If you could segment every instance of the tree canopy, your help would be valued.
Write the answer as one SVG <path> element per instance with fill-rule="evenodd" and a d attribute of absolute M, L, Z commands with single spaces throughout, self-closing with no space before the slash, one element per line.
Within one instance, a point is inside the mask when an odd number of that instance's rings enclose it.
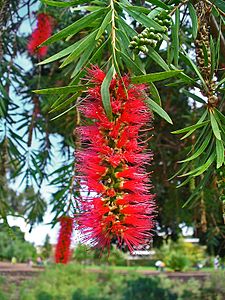
<path fill-rule="evenodd" d="M 213 251 L 224 251 L 224 153 L 225 131 L 224 102 L 225 78 L 224 80 L 225 48 L 224 32 L 225 24 L 225 4 L 218 0 L 205 1 L 201 0 L 178 1 L 174 0 L 129 1 L 125 0 L 79 1 L 61 1 L 41 0 L 37 8 L 36 1 L 16 0 L 1 0 L 0 13 L 0 150 L 0 217 L 7 222 L 7 215 L 23 214 L 31 224 L 42 220 L 47 204 L 41 189 L 46 184 L 56 187 L 49 204 L 55 216 L 52 222 L 56 223 L 59 217 L 67 213 L 75 215 L 80 211 L 76 199 L 80 194 L 79 183 L 75 178 L 77 170 L 74 166 L 74 150 L 80 147 L 80 141 L 76 129 L 85 119 L 78 109 L 92 83 L 85 79 L 87 69 L 96 64 L 106 72 L 106 77 L 102 85 L 101 93 L 104 109 L 110 119 L 112 110 L 109 95 L 109 84 L 115 73 L 120 77 L 128 73 L 133 84 L 140 83 L 146 84 L 148 88 L 147 104 L 154 115 L 154 128 L 149 134 L 149 148 L 153 149 L 154 159 L 148 171 L 154 171 L 152 179 L 157 197 L 158 214 L 156 218 L 156 232 L 162 232 L 176 240 L 182 223 L 194 227 L 194 234 Z M 52 17 L 53 34 L 41 45 L 48 47 L 48 55 L 44 58 L 38 57 L 38 52 L 31 54 L 26 49 L 31 36 L 22 26 L 36 27 L 35 21 L 40 12 Z M 10 195 L 15 193 L 13 187 L 15 183 L 19 184 L 27 200 L 17 194 L 13 201 Z M 29 65 L 29 69 L 20 61 L 21 57 Z M 155 241 L 160 243 L 161 239 L 156 233 Z"/>

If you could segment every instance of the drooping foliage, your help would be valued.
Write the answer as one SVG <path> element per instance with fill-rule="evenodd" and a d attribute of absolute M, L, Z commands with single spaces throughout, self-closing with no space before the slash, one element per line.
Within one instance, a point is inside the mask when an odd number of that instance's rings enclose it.
<path fill-rule="evenodd" d="M 54 18 L 55 25 L 54 34 L 43 44 L 48 47 L 48 57 L 37 66 L 38 58 L 34 56 L 29 57 L 34 66 L 27 71 L 23 71 L 17 62 L 18 55 L 25 53 L 29 39 L 19 32 L 20 25 L 32 16 L 31 11 L 36 1 L 2 1 L 0 20 L 2 41 L 0 55 L 2 61 L 0 69 L 1 77 L 0 85 L 1 93 L 0 111 L 1 115 L 1 187 L 1 216 L 6 219 L 8 211 L 14 212 L 5 200 L 8 178 L 17 178 L 25 186 L 34 186 L 39 193 L 48 178 L 57 188 L 51 202 L 55 216 L 54 223 L 67 209 L 76 212 L 81 208 L 75 199 L 79 196 L 79 182 L 73 179 L 77 176 L 73 161 L 73 152 L 80 147 L 80 140 L 75 129 L 84 117 L 77 108 L 91 86 L 82 80 L 91 64 L 98 64 L 106 73 L 107 79 L 101 89 L 102 104 L 108 117 L 111 113 L 109 82 L 111 81 L 110 72 L 118 74 L 120 79 L 124 73 L 129 73 L 133 84 L 147 84 L 149 88 L 148 105 L 154 113 L 154 137 L 150 142 L 155 156 L 149 171 L 155 170 L 153 180 L 158 200 L 159 213 L 157 219 L 157 229 L 176 238 L 182 222 L 195 227 L 195 234 L 211 247 L 221 247 L 220 242 L 224 236 L 224 229 L 222 216 L 224 196 L 224 94 L 224 38 L 223 33 L 225 8 L 221 1 L 146 1 L 53 1 L 43 0 L 38 10 L 38 14 L 45 13 Z M 61 158 L 57 160 L 58 168 L 49 170 L 50 163 L 55 162 L 53 139 L 60 143 Z M 40 198 L 32 198 L 35 205 L 34 215 L 44 213 L 44 204 Z M 171 132 L 183 135 L 180 142 Z M 173 119 L 173 126 L 160 119 L 158 115 L 170 123 Z M 31 90 L 38 90 L 36 95 Z M 175 174 L 177 175 L 168 181 Z"/>

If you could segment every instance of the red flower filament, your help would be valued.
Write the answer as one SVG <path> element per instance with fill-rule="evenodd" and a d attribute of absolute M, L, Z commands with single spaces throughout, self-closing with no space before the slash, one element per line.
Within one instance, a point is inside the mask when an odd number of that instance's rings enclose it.
<path fill-rule="evenodd" d="M 57 243 L 55 253 L 55 261 L 56 263 L 60 263 L 67 264 L 70 258 L 71 254 L 70 248 L 71 244 L 71 240 L 73 229 L 73 219 L 70 217 L 66 216 L 62 216 L 60 219 L 60 229 Z"/>
<path fill-rule="evenodd" d="M 145 126 L 151 121 L 151 115 L 146 106 L 143 90 L 146 86 L 140 85 L 131 85 L 127 76 L 122 79 L 113 79 L 110 86 L 110 95 L 112 110 L 112 120 L 108 119 L 103 107 L 101 97 L 101 85 L 106 75 L 99 69 L 95 67 L 90 71 L 91 81 L 95 86 L 89 89 L 87 98 L 81 107 L 84 116 L 92 120 L 92 125 L 82 126 L 78 129 L 83 146 L 82 150 L 76 151 L 77 167 L 80 182 L 82 187 L 87 187 L 85 195 L 80 199 L 82 212 L 78 219 L 79 228 L 83 235 L 84 242 L 88 242 L 97 247 L 102 248 L 106 247 L 109 249 L 111 241 L 117 239 L 120 246 L 124 242 L 131 252 L 137 246 L 145 244 L 151 236 L 151 230 L 153 226 L 154 196 L 149 193 L 151 186 L 145 167 L 152 160 L 152 154 L 147 148 L 143 139 L 150 128 Z"/>
<path fill-rule="evenodd" d="M 43 42 L 51 36 L 53 29 L 53 18 L 46 14 L 42 13 L 37 15 L 37 26 L 36 28 L 33 32 L 27 46 L 28 52 L 32 55 L 38 55 L 36 56 L 40 58 L 46 56 L 48 48 L 49 47 L 45 46 L 38 48 L 37 47 Z"/>

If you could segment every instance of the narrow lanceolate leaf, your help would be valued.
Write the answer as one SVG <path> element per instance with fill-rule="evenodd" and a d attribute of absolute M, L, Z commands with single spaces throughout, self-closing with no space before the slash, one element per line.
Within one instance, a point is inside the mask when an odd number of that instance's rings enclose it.
<path fill-rule="evenodd" d="M 215 159 L 216 154 L 214 151 L 207 160 L 202 166 L 198 167 L 195 169 L 190 171 L 190 172 L 180 175 L 179 177 L 182 177 L 192 175 L 194 177 L 198 176 L 205 172 L 208 169 Z"/>
<path fill-rule="evenodd" d="M 211 131 L 207 136 L 205 140 L 203 142 L 201 146 L 195 151 L 193 155 L 186 159 L 181 161 L 178 161 L 181 163 L 190 161 L 200 156 L 204 151 L 207 147 L 211 139 L 212 133 L 211 135 Z"/>
<path fill-rule="evenodd" d="M 150 108 L 160 116 L 168 122 L 168 123 L 173 124 L 173 123 L 170 117 L 165 110 L 163 110 L 161 106 L 159 106 L 156 102 L 149 98 L 146 101 Z"/>
<path fill-rule="evenodd" d="M 223 84 L 224 82 L 225 84 L 225 77 L 220 81 L 219 82 L 218 81 L 217 88 Z"/>
<path fill-rule="evenodd" d="M 105 29 L 110 22 L 112 15 L 112 11 L 110 10 L 106 15 L 99 29 L 95 39 L 98 40 L 101 36 L 104 33 Z"/>
<path fill-rule="evenodd" d="M 195 177 L 200 175 L 206 171 L 214 161 L 215 159 L 216 154 L 213 152 L 209 158 L 204 165 L 200 168 L 198 172 L 193 175 Z"/>
<path fill-rule="evenodd" d="M 126 65 L 128 69 L 132 70 L 134 73 L 135 74 L 143 74 L 143 72 L 136 63 L 137 62 L 135 62 L 127 55 L 123 52 L 122 51 L 118 51 L 122 59 Z"/>
<path fill-rule="evenodd" d="M 183 49 L 184 54 L 180 53 L 180 56 L 184 62 L 185 63 L 191 67 L 201 81 L 205 89 L 208 90 L 208 88 L 201 74 L 201 73 L 198 68 L 189 57 L 189 54 L 184 50 Z"/>
<path fill-rule="evenodd" d="M 196 95 L 188 91 L 183 89 L 182 92 L 189 97 L 198 102 L 203 104 L 207 104 L 206 103 L 203 99 Z"/>
<path fill-rule="evenodd" d="M 161 106 L 162 106 L 160 94 L 159 94 L 158 90 L 154 84 L 155 83 L 149 83 L 150 91 L 151 96 L 154 101 Z"/>
<path fill-rule="evenodd" d="M 210 121 L 205 121 L 199 124 L 197 122 L 195 125 L 189 126 L 182 129 L 171 132 L 171 133 L 176 134 L 184 133 L 190 131 L 190 130 L 194 130 L 194 131 L 198 128 L 202 127 L 208 124 L 209 122 Z"/>
<path fill-rule="evenodd" d="M 170 8 L 170 7 L 166 5 L 166 4 L 159 0 L 148 0 L 150 1 L 145 1 L 145 3 L 149 4 L 150 3 L 158 7 L 160 7 L 166 10 L 169 10 Z"/>
<path fill-rule="evenodd" d="M 163 28 L 156 22 L 144 14 L 142 13 L 137 12 L 133 10 L 133 6 L 128 6 L 119 4 L 129 15 L 143 25 L 143 26 L 148 27 L 152 27 L 160 31 L 163 31 Z"/>
<path fill-rule="evenodd" d="M 158 81 L 170 78 L 178 75 L 183 70 L 170 70 L 172 71 L 160 72 L 143 75 L 137 76 L 131 78 L 131 82 L 136 84 L 141 83 L 146 83 Z"/>
<path fill-rule="evenodd" d="M 205 119 L 208 113 L 208 110 L 205 110 L 205 111 L 202 115 L 201 117 L 196 124 L 201 124 Z M 191 129 L 193 130 L 188 131 L 184 136 L 180 138 L 181 140 L 186 138 L 192 134 L 195 130 L 196 129 Z"/>
<path fill-rule="evenodd" d="M 79 56 L 88 48 L 89 48 L 94 46 L 92 45 L 96 43 L 95 39 L 96 33 L 96 29 L 95 31 L 91 33 L 84 38 L 83 39 L 77 46 L 73 51 L 64 61 L 59 67 L 60 68 L 62 68 L 69 64 Z"/>
<path fill-rule="evenodd" d="M 148 56 L 153 60 L 160 66 L 165 70 L 168 71 L 170 70 L 167 64 L 158 53 L 158 52 L 153 49 L 155 48 L 149 47 L 149 49 Z"/>
<path fill-rule="evenodd" d="M 210 0 L 212 3 L 216 5 L 219 9 L 225 13 L 225 4 L 224 0 Z"/>
<path fill-rule="evenodd" d="M 196 12 L 194 7 L 189 1 L 188 6 L 190 15 L 192 24 L 192 33 L 193 39 L 196 39 L 198 30 L 198 20 Z"/>
<path fill-rule="evenodd" d="M 172 39 L 173 41 L 171 47 L 173 48 L 174 54 L 174 64 L 177 68 L 178 67 L 179 55 L 179 37 L 180 19 L 180 13 L 179 9 L 176 9 L 175 14 L 175 22 L 172 26 L 171 28 L 172 32 Z"/>
<path fill-rule="evenodd" d="M 71 35 L 74 35 L 84 28 L 89 27 L 91 27 L 92 22 L 96 21 L 97 18 L 102 17 L 103 11 L 106 9 L 104 8 L 100 8 L 99 10 L 85 16 L 75 22 L 52 36 L 40 45 L 40 46 L 49 45 L 57 41 L 65 38 Z"/>
<path fill-rule="evenodd" d="M 211 125 L 213 132 L 215 136 L 218 140 L 221 140 L 221 136 L 219 127 L 216 119 L 214 115 L 214 112 L 210 111 L 210 117 Z"/>
<path fill-rule="evenodd" d="M 47 64 L 54 61 L 59 59 L 70 54 L 77 46 L 77 43 L 74 43 L 74 44 L 66 48 L 54 55 L 50 57 L 39 63 L 38 64 L 38 65 L 42 65 Z"/>
<path fill-rule="evenodd" d="M 56 88 L 51 88 L 39 90 L 34 90 L 33 92 L 37 94 L 58 94 L 71 93 L 80 91 L 84 91 L 91 86 L 92 86 L 91 84 L 88 84 L 84 85 L 80 85 L 68 86 Z"/>
<path fill-rule="evenodd" d="M 219 118 L 222 123 L 225 124 L 225 117 L 219 110 L 215 108 L 215 113 L 216 111 L 217 118 Z"/>
<path fill-rule="evenodd" d="M 216 147 L 217 163 L 217 169 L 221 167 L 223 165 L 224 161 L 225 154 L 224 150 L 225 151 L 223 143 L 221 140 L 216 139 Z"/>
<path fill-rule="evenodd" d="M 50 6 L 61 7 L 69 7 L 75 5 L 82 4 L 88 1 L 84 0 L 77 0 L 66 2 L 59 1 L 47 0 L 41 0 L 41 2 L 46 4 Z"/>
<path fill-rule="evenodd" d="M 112 65 L 111 67 L 106 75 L 106 76 L 103 81 L 101 87 L 101 94 L 103 105 L 104 108 L 107 115 L 109 119 L 110 121 L 112 117 L 112 110 L 110 100 L 110 95 L 109 88 L 112 78 L 113 78 L 114 68 Z"/>

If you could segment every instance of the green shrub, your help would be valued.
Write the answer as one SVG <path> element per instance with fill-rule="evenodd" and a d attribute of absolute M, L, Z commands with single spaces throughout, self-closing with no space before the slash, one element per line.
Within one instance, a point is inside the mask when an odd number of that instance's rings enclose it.
<path fill-rule="evenodd" d="M 173 300 L 177 299 L 175 294 L 167 288 L 164 288 L 162 284 L 162 279 L 159 277 L 140 277 L 135 280 L 130 279 L 127 283 L 127 287 L 124 289 L 124 293 L 123 300 L 129 300 L 133 299 L 138 300 L 149 300 L 162 299 Z"/>
<path fill-rule="evenodd" d="M 166 265 L 175 271 L 183 271 L 187 269 L 190 265 L 190 261 L 188 257 L 189 256 L 184 255 L 181 251 L 171 251 L 166 260 Z"/>
<path fill-rule="evenodd" d="M 36 254 L 36 250 L 34 246 L 30 243 L 26 241 L 25 241 L 23 232 L 21 232 L 20 228 L 16 226 L 11 227 L 11 237 L 9 234 L 9 229 L 1 224 L 0 225 L 0 259 L 5 260 L 11 260 L 12 257 L 16 257 L 17 261 L 20 262 L 25 262 L 30 258 L 35 258 Z"/>
<path fill-rule="evenodd" d="M 86 246 L 88 245 L 78 244 L 75 249 L 73 253 L 73 258 L 76 262 L 81 263 L 89 263 L 93 261 L 93 251 L 90 247 Z"/>
<path fill-rule="evenodd" d="M 203 299 L 206 300 L 224 300 L 225 298 L 225 271 L 216 271 L 212 273 L 211 272 L 209 279 L 204 282 L 203 289 Z"/>
<path fill-rule="evenodd" d="M 110 254 L 107 250 L 103 252 L 101 251 L 103 250 L 95 249 L 91 248 L 85 245 L 79 244 L 78 244 L 74 251 L 73 255 L 73 259 L 77 262 L 83 264 L 109 265 L 118 266 L 122 266 L 126 265 L 126 262 L 124 253 L 120 250 L 114 246 L 111 247 L 110 252 Z"/>
<path fill-rule="evenodd" d="M 171 280 L 164 275 L 151 277 L 142 276 L 136 273 L 130 272 L 125 276 L 114 272 L 106 267 L 97 273 L 90 271 L 86 266 L 68 265 L 57 265 L 49 267 L 36 278 L 30 281 L 24 282 L 20 288 L 18 299 L 23 300 L 140 300 L 217 300 L 221 300 L 225 299 L 225 289 L 224 285 L 225 279 L 225 272 L 214 272 L 209 279 L 203 282 L 191 279 L 186 282 L 179 280 Z M 4 294 L 0 295 L 1 300 L 10 299 L 13 291 L 11 290 L 7 298 Z"/>
<path fill-rule="evenodd" d="M 192 245 L 194 244 L 186 242 L 181 237 L 178 241 L 174 242 L 170 240 L 166 243 L 164 243 L 162 247 L 158 249 L 156 254 L 156 258 L 161 260 L 165 262 L 167 267 L 169 267 L 177 271 L 182 271 L 192 266 L 196 266 L 197 263 L 202 262 L 205 260 L 205 252 L 202 246 L 196 245 Z"/>

